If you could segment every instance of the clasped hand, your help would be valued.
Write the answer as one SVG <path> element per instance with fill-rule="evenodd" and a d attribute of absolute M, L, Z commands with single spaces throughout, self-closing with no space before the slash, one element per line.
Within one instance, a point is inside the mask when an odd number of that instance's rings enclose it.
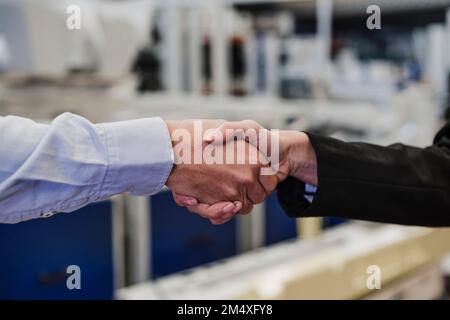
<path fill-rule="evenodd" d="M 275 135 L 253 121 L 227 122 L 220 120 L 187 120 L 183 121 L 166 121 L 172 141 L 174 152 L 174 166 L 166 184 L 171 189 L 175 202 L 180 206 L 186 207 L 190 211 L 210 220 L 214 224 L 221 224 L 228 221 L 238 214 L 247 214 L 251 212 L 255 204 L 262 203 L 288 175 L 293 175 L 297 170 L 314 184 L 314 177 L 307 177 L 309 170 L 302 170 L 296 161 L 292 161 L 292 155 L 307 149 L 301 147 L 307 139 L 305 133 L 286 131 L 281 131 Z M 273 162 L 274 158 L 278 160 L 275 166 Z M 296 157 L 297 160 L 305 157 Z"/>

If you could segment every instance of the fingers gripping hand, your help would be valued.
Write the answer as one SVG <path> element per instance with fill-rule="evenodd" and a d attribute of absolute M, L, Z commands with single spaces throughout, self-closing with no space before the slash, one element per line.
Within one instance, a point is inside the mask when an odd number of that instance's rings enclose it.
<path fill-rule="evenodd" d="M 244 120 L 242 121 L 231 121 L 222 123 L 218 128 L 208 130 L 204 137 L 204 141 L 208 143 L 224 143 L 236 139 L 242 139 L 251 144 L 263 153 L 267 158 L 271 153 L 271 132 L 252 120 Z M 264 148 L 260 148 L 263 146 L 264 144 Z"/>
<path fill-rule="evenodd" d="M 173 193 L 174 199 L 178 206 L 186 207 L 190 212 L 195 213 L 199 215 L 204 218 L 208 219 L 214 224 L 222 224 L 227 222 L 230 220 L 243 209 L 243 204 L 239 201 L 232 202 L 228 201 L 222 201 L 211 205 L 203 203 L 199 203 L 197 199 L 192 197 Z"/>
<path fill-rule="evenodd" d="M 174 167 L 167 184 L 172 190 L 174 199 L 177 204 L 210 220 L 215 224 L 224 223 L 239 213 L 246 214 L 251 212 L 254 204 L 261 203 L 276 188 L 277 178 L 272 175 L 260 175 L 261 166 L 268 168 L 261 163 L 257 165 L 222 165 L 209 166 L 205 165 L 179 166 Z M 211 124 L 209 131 L 218 128 L 227 134 L 227 128 L 242 127 L 241 134 L 243 138 L 237 140 L 245 140 L 252 146 L 249 150 L 245 149 L 250 154 L 250 149 L 260 145 L 257 139 L 245 139 L 245 129 L 255 129 L 256 136 L 264 129 L 255 122 L 251 121 L 246 121 L 242 123 L 219 123 Z M 235 138 L 231 135 L 225 138 L 230 140 Z M 222 145 L 225 141 L 216 141 Z M 205 145 L 210 144 L 204 140 Z M 242 151 L 235 153 L 241 155 Z M 216 181 L 211 186 L 211 181 Z M 266 156 L 261 152 L 262 157 Z"/>
<path fill-rule="evenodd" d="M 244 140 L 255 147 L 269 162 L 272 170 L 277 179 L 277 184 L 286 179 L 290 171 L 288 159 L 289 143 L 286 138 L 288 136 L 287 131 L 276 131 L 274 132 L 263 127 L 258 123 L 252 120 L 245 120 L 241 121 L 230 121 L 221 123 L 216 129 L 210 129 L 205 132 L 204 139 L 204 143 L 215 144 L 225 144 L 230 141 L 235 140 Z M 271 181 L 274 181 L 266 176 L 270 175 L 267 170 L 265 174 L 260 176 L 260 182 L 264 185 L 272 186 Z M 270 188 L 269 194 L 276 188 Z"/>

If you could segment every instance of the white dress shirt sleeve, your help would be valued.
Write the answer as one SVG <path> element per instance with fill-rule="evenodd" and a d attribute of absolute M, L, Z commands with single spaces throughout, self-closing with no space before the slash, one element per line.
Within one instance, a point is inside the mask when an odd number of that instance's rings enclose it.
<path fill-rule="evenodd" d="M 89 203 L 121 193 L 130 193 L 134 195 L 150 195 L 158 192 L 164 185 L 171 171 L 173 162 L 172 145 L 166 125 L 160 118 L 150 118 L 112 123 L 94 124 L 83 118 L 66 112 L 54 120 L 51 125 L 38 124 L 28 119 L 12 116 L 0 117 L 0 223 L 14 223 L 44 216 L 58 212 L 71 212 Z"/>

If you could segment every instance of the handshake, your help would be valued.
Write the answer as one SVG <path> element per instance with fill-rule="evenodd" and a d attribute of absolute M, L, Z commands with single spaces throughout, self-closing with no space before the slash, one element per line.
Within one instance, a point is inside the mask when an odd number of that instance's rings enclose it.
<path fill-rule="evenodd" d="M 317 185 L 317 171 L 316 156 L 308 137 L 305 133 L 293 131 L 272 131 L 264 128 L 254 121 L 226 122 L 222 120 L 188 120 L 184 121 L 166 121 L 172 143 L 174 158 L 174 165 L 166 184 L 171 189 L 175 202 L 180 206 L 186 207 L 190 211 L 210 220 L 214 224 L 221 224 L 231 220 L 236 214 L 247 214 L 251 212 L 254 205 L 263 202 L 276 188 L 278 184 L 290 176 L 312 185 Z"/>

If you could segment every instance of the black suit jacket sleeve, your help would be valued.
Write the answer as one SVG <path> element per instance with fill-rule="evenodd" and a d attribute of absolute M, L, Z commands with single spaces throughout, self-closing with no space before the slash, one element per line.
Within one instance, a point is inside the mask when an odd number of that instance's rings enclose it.
<path fill-rule="evenodd" d="M 450 226 L 450 122 L 436 135 L 433 146 L 423 149 L 397 144 L 385 147 L 362 143 L 347 143 L 335 139 L 308 134 L 317 157 L 318 173 L 318 187 L 311 205 L 304 197 L 305 184 L 291 177 L 278 186 L 278 196 L 280 203 L 289 216 L 294 217 L 333 216 L 354 219 L 410 225 L 435 226 Z"/>

